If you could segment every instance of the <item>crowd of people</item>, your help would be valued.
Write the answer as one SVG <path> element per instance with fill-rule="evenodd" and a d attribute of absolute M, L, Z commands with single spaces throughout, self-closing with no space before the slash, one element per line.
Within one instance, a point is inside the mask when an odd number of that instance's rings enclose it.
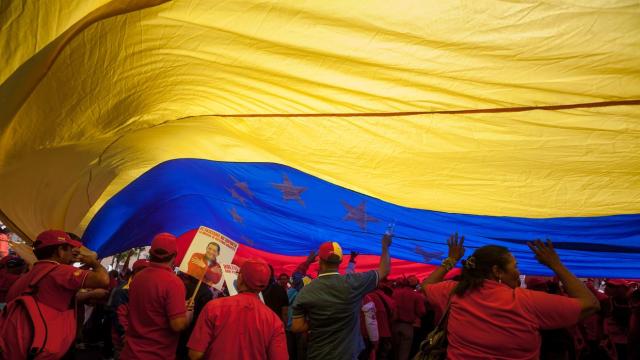
<path fill-rule="evenodd" d="M 534 256 L 556 275 L 552 278 L 527 276 L 523 286 L 515 257 L 503 246 L 483 246 L 465 259 L 464 238 L 454 234 L 448 239 L 449 256 L 423 281 L 412 275 L 389 279 L 392 236 L 386 233 L 382 238 L 380 261 L 377 270 L 358 272 L 357 267 L 358 252 L 350 252 L 346 273 L 341 274 L 339 268 L 345 259 L 339 243 L 327 242 L 311 252 L 292 274 L 278 273 L 262 259 L 246 259 L 241 263 L 236 286 L 238 295 L 212 290 L 196 277 L 175 270 L 177 252 L 176 237 L 165 232 L 152 238 L 148 259 L 141 259 L 121 271 L 106 272 L 94 252 L 84 247 L 80 238 L 64 231 L 48 230 L 38 236 L 32 245 L 11 243 L 11 253 L 0 260 L 0 359 L 78 359 L 84 344 L 99 344 L 101 358 L 134 359 L 346 359 L 385 359 L 404 360 L 426 355 L 434 346 L 424 339 L 442 329 L 446 335 L 446 359 L 640 359 L 640 288 L 627 280 L 608 280 L 602 293 L 594 280 L 581 281 L 564 266 L 550 241 L 528 243 Z M 309 267 L 319 261 L 318 274 L 309 274 Z"/>

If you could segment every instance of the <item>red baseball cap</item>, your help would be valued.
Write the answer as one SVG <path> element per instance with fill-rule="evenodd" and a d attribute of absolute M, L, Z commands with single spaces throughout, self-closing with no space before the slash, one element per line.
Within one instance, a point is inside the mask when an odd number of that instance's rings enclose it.
<path fill-rule="evenodd" d="M 151 246 L 150 253 L 160 258 L 175 254 L 177 253 L 177 238 L 173 235 L 169 233 L 159 233 L 153 238 Z"/>
<path fill-rule="evenodd" d="M 240 274 L 242 274 L 243 280 L 246 285 L 251 289 L 260 291 L 267 287 L 269 283 L 269 278 L 271 275 L 271 271 L 267 263 L 260 259 L 249 259 L 244 262 L 240 269 Z"/>
<path fill-rule="evenodd" d="M 72 239 L 66 232 L 59 230 L 48 230 L 39 234 L 36 239 L 34 243 L 34 249 L 38 249 L 50 246 L 66 244 L 70 245 L 73 247 L 81 247 L 82 243 L 78 241 Z"/>
<path fill-rule="evenodd" d="M 342 262 L 343 254 L 342 250 L 340 246 L 337 242 L 333 242 L 329 241 L 322 244 L 319 248 L 318 255 L 321 260 L 332 263 L 336 263 L 338 264 Z M 335 255 L 337 256 L 330 256 Z"/>
<path fill-rule="evenodd" d="M 132 270 L 134 273 L 139 271 L 149 266 L 149 261 L 145 259 L 137 259 L 132 266 Z"/>

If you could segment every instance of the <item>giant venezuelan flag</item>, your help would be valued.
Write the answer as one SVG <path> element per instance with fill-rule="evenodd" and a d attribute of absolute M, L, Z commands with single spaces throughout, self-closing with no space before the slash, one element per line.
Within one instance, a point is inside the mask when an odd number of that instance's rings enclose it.
<path fill-rule="evenodd" d="M 181 234 L 202 225 L 211 227 L 268 256 L 302 256 L 325 240 L 340 241 L 345 249 L 376 255 L 379 251 L 379 238 L 389 222 L 397 222 L 392 256 L 410 263 L 437 262 L 446 251 L 444 240 L 453 230 L 465 234 L 470 251 L 485 244 L 502 244 L 513 250 L 524 273 L 544 273 L 523 244 L 529 239 L 553 238 L 561 256 L 572 270 L 583 276 L 640 277 L 640 4 L 634 0 L 580 3 L 570 2 L 426 1 L 300 1 L 94 0 L 80 1 L 52 0 L 44 2 L 6 1 L 0 8 L 0 207 L 3 217 L 30 238 L 45 228 L 57 227 L 83 233 L 89 245 L 105 255 L 148 243 L 155 232 L 166 231 Z"/>

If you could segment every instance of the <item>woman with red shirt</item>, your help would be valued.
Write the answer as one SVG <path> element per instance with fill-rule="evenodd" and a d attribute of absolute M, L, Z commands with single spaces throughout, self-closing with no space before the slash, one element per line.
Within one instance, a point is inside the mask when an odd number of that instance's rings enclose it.
<path fill-rule="evenodd" d="M 451 302 L 447 330 L 448 342 L 447 359 L 538 359 L 541 341 L 539 330 L 569 327 L 598 310 L 599 303 L 590 291 L 563 265 L 549 240 L 545 243 L 538 240 L 528 244 L 539 262 L 552 269 L 562 282 L 569 297 L 549 294 L 520 288 L 519 271 L 514 257 L 505 247 L 489 245 L 479 248 L 464 263 L 460 281 L 442 281 L 445 275 L 464 255 L 464 238 L 455 234 L 448 239 L 449 255 L 442 263 L 422 284 L 428 302 L 439 314 L 443 314 L 451 298 Z"/>

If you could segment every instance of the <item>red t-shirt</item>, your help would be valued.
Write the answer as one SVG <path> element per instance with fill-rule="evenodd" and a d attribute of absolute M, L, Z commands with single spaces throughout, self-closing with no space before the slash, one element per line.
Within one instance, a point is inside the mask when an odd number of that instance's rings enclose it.
<path fill-rule="evenodd" d="M 276 314 L 260 301 L 257 295 L 252 293 L 240 293 L 238 295 L 214 300 L 208 303 L 201 312 L 187 346 L 196 351 L 205 353 L 205 359 L 226 360 L 224 359 L 235 360 L 284 360 L 288 359 L 286 338 L 282 321 Z"/>
<path fill-rule="evenodd" d="M 397 307 L 395 302 L 392 298 L 388 296 L 380 289 L 376 289 L 375 291 L 369 294 L 372 301 L 374 302 L 376 310 L 376 318 L 378 326 L 379 337 L 391 337 L 391 322 L 393 321 L 397 311 Z"/>
<path fill-rule="evenodd" d="M 65 265 L 52 261 L 37 261 L 31 271 L 21 276 L 8 291 L 7 302 L 21 295 L 27 288 L 34 276 L 55 266 L 55 268 L 38 283 L 38 292 L 35 296 L 48 328 L 47 348 L 63 356 L 75 340 L 76 330 L 75 296 L 78 290 L 82 288 L 88 271 L 79 269 L 69 265 Z M 7 359 L 16 358 L 26 358 L 26 353 L 32 334 L 31 323 L 25 311 L 23 320 L 19 320 L 6 326 L 14 326 L 13 331 L 18 335 L 0 340 Z"/>
<path fill-rule="evenodd" d="M 424 315 L 426 311 L 425 302 L 425 298 L 421 293 L 417 292 L 410 288 L 406 287 L 401 287 L 394 290 L 393 297 L 397 305 L 397 315 L 396 320 L 402 322 L 413 324 L 416 320 Z"/>
<path fill-rule="evenodd" d="M 137 274 L 130 283 L 129 294 L 129 323 L 126 334 L 126 344 L 121 355 L 121 359 L 175 359 L 176 350 L 178 343 L 179 334 L 171 329 L 169 320 L 186 315 L 186 291 L 182 282 L 169 267 L 152 262 L 148 267 Z"/>
<path fill-rule="evenodd" d="M 576 299 L 519 288 L 513 289 L 504 284 L 489 280 L 485 280 L 483 287 L 468 293 L 463 297 L 453 296 L 448 323 L 448 359 L 456 360 L 461 359 L 538 359 L 541 342 L 540 329 L 563 328 L 577 324 L 582 307 Z M 449 296 L 457 282 L 452 280 L 425 286 L 425 292 L 428 302 L 438 313 L 442 314 L 447 304 Z"/>

